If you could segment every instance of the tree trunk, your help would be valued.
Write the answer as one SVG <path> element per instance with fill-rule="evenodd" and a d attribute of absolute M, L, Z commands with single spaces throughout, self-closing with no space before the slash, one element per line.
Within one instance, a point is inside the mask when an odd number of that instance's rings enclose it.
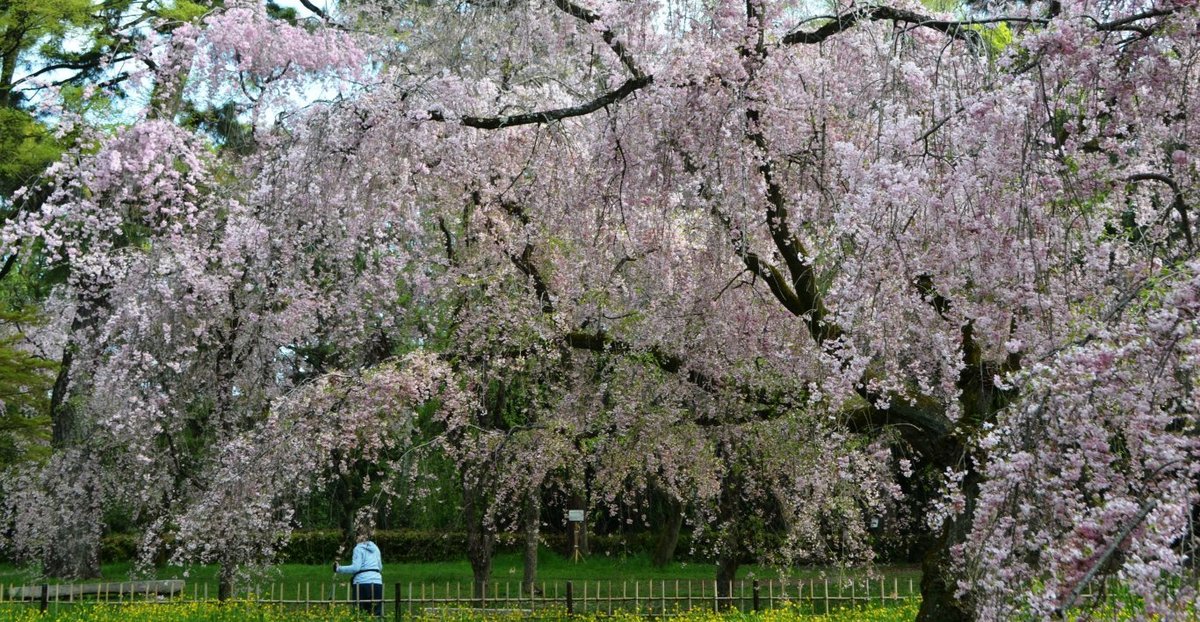
<path fill-rule="evenodd" d="M 736 548 L 732 550 L 725 549 L 718 558 L 717 565 L 716 580 L 717 584 L 716 589 L 719 609 L 723 611 L 729 609 L 732 605 L 732 584 L 736 577 L 737 571 L 740 565 L 740 557 L 739 552 Z"/>
<path fill-rule="evenodd" d="M 684 518 L 683 504 L 669 495 L 663 495 L 666 499 L 666 509 L 667 513 L 662 528 L 659 532 L 651 562 L 654 567 L 659 568 L 664 567 L 672 561 L 676 549 Z"/>
<path fill-rule="evenodd" d="M 540 490 L 535 487 L 529 494 L 525 502 L 523 516 L 523 526 L 525 539 L 522 587 L 525 594 L 533 596 L 536 589 L 540 520 Z"/>
<path fill-rule="evenodd" d="M 718 503 L 718 523 L 723 531 L 722 542 L 717 562 L 716 582 L 717 606 L 722 612 L 731 606 L 731 586 L 739 566 L 743 549 L 742 544 L 741 522 L 739 514 L 740 505 L 737 492 L 740 480 L 729 471 L 721 480 L 721 488 Z M 718 458 L 728 461 L 729 457 L 724 448 L 718 447 Z"/>
<path fill-rule="evenodd" d="M 91 579 L 100 577 L 98 553 L 98 547 L 92 544 L 90 531 L 87 526 L 72 524 L 61 526 L 57 531 L 55 544 L 47 551 L 44 559 L 45 571 L 48 576 L 67 579 Z"/>
<path fill-rule="evenodd" d="M 923 622 L 966 622 L 973 619 L 973 615 L 955 595 L 957 579 L 952 571 L 952 562 L 951 549 L 954 540 L 953 533 L 956 529 L 946 526 L 934 546 L 926 555 L 922 563 L 921 595 L 922 601 L 916 620 Z"/>
<path fill-rule="evenodd" d="M 1198 526 L 1200 526 L 1200 502 L 1192 506 L 1189 518 L 1188 526 L 1185 537 L 1181 543 L 1181 553 L 1185 558 L 1185 567 L 1195 570 L 1200 567 L 1200 560 L 1197 559 L 1200 554 L 1200 536 L 1198 536 Z"/>
<path fill-rule="evenodd" d="M 495 541 L 495 528 L 485 523 L 485 505 L 484 494 L 477 484 L 471 484 L 464 481 L 463 492 L 463 504 L 467 533 L 467 556 L 472 568 L 474 588 L 474 598 L 482 600 L 486 595 L 486 587 L 490 579 Z M 464 474 L 464 479 L 470 476 Z"/>
<path fill-rule="evenodd" d="M 17 106 L 18 98 L 13 91 L 13 81 L 19 52 L 22 45 L 23 33 L 27 31 L 28 24 L 18 17 L 15 23 L 9 26 L 0 38 L 0 50 L 6 51 L 0 58 L 0 107 L 12 108 Z"/>
<path fill-rule="evenodd" d="M 223 602 L 233 597 L 235 584 L 236 565 L 228 562 L 221 562 L 218 571 L 218 600 Z"/>
<path fill-rule="evenodd" d="M 100 577 L 99 544 L 102 527 L 101 519 L 103 504 L 98 468 L 87 452 L 65 448 L 56 455 L 50 469 L 44 471 L 49 503 L 62 510 L 55 512 L 55 518 L 44 527 L 54 535 L 49 546 L 43 549 L 42 561 L 45 575 L 67 579 L 87 579 Z"/>
<path fill-rule="evenodd" d="M 960 515 L 947 519 L 934 542 L 923 558 L 921 588 L 922 603 L 916 619 L 920 622 L 968 622 L 975 619 L 974 611 L 967 602 L 957 597 L 958 575 L 953 551 L 955 547 L 966 542 L 971 530 L 975 506 L 979 495 L 980 478 L 968 459 L 967 464 L 968 470 L 963 482 L 964 510 Z"/>
<path fill-rule="evenodd" d="M 490 581 L 492 562 L 492 550 L 494 546 L 494 534 L 488 533 L 480 529 L 468 531 L 468 557 L 473 571 L 473 594 L 476 599 L 481 600 L 486 598 L 487 585 Z"/>
<path fill-rule="evenodd" d="M 76 337 L 91 326 L 94 313 L 89 312 L 85 301 L 81 301 L 71 325 L 68 342 L 64 348 L 57 376 L 51 392 L 50 409 L 52 430 L 51 447 L 66 460 L 76 459 L 80 462 L 63 469 L 57 476 L 71 478 L 78 495 L 69 501 L 61 501 L 89 514 L 79 521 L 48 526 L 55 533 L 52 539 L 55 544 L 45 552 L 43 560 L 44 571 L 48 576 L 69 579 L 96 578 L 100 576 L 99 542 L 100 529 L 98 524 L 100 509 L 98 505 L 101 498 L 98 479 L 88 475 L 88 453 L 81 445 L 86 435 L 85 426 L 75 407 L 74 398 L 81 393 L 78 386 L 72 386 L 71 372 L 75 364 L 75 353 L 83 341 Z M 78 450 L 72 457 L 67 454 L 70 450 Z M 63 489 L 61 483 L 56 488 Z"/>

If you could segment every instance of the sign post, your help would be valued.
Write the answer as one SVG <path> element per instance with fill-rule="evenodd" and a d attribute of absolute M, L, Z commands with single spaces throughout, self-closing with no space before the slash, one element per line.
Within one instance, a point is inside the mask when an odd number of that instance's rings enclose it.
<path fill-rule="evenodd" d="M 584 520 L 584 510 L 580 509 L 571 509 L 567 511 L 567 518 L 571 526 L 572 538 L 572 553 L 571 557 L 573 561 L 578 562 L 582 557 L 579 544 L 580 530 L 581 525 Z"/>

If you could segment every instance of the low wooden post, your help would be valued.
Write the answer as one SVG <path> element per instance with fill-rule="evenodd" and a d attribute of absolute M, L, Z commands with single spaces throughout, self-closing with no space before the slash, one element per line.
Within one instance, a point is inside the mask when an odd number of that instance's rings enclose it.
<path fill-rule="evenodd" d="M 574 615 L 574 610 L 573 585 L 573 581 L 566 581 L 566 606 L 568 615 Z"/>
<path fill-rule="evenodd" d="M 41 584 L 40 607 L 40 612 L 44 613 L 48 610 L 49 592 L 49 585 L 45 583 Z"/>
<path fill-rule="evenodd" d="M 394 587 L 395 613 L 395 620 L 398 622 L 401 618 L 401 591 L 402 587 L 401 583 L 397 582 Z"/>
<path fill-rule="evenodd" d="M 752 582 L 752 609 L 756 612 L 760 611 L 760 585 L 758 579 L 754 579 Z"/>

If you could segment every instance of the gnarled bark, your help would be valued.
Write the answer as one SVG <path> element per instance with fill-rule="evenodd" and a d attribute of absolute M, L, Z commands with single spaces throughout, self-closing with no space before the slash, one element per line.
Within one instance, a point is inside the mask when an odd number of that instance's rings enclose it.
<path fill-rule="evenodd" d="M 522 524 L 525 540 L 524 544 L 522 590 L 527 595 L 534 595 L 536 588 L 539 540 L 540 530 L 541 506 L 540 491 L 536 489 L 528 494 L 524 504 L 522 516 Z"/>
<path fill-rule="evenodd" d="M 476 599 L 485 600 L 487 585 L 490 581 L 492 566 L 492 558 L 495 547 L 496 535 L 494 527 L 486 522 L 486 505 L 483 492 L 477 483 L 464 482 L 463 493 L 463 507 L 467 533 L 467 556 L 472 568 L 473 578 L 473 594 Z"/>
<path fill-rule="evenodd" d="M 651 561 L 652 565 L 659 568 L 664 567 L 672 561 L 677 547 L 684 517 L 684 503 L 664 493 L 666 515 L 657 538 Z"/>

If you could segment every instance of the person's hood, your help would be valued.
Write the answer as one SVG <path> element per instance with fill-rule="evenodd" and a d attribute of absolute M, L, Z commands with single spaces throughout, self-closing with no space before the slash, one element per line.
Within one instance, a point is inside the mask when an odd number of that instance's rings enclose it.
<path fill-rule="evenodd" d="M 367 553 L 374 554 L 378 554 L 379 550 L 373 541 L 367 541 L 360 544 L 362 545 Z"/>

